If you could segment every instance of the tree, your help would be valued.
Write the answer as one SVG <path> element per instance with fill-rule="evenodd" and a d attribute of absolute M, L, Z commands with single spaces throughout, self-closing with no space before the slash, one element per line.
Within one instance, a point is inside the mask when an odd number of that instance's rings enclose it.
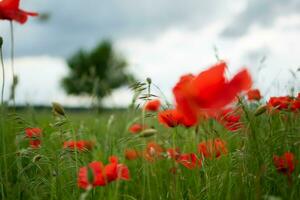
<path fill-rule="evenodd" d="M 106 40 L 101 42 L 97 47 L 89 52 L 87 51 L 81 50 L 74 54 L 68 61 L 68 65 L 70 72 L 67 77 L 62 80 L 63 87 L 68 94 L 77 95 L 87 95 L 92 97 L 96 97 L 97 106 L 101 106 L 101 100 L 106 96 L 110 94 L 113 90 L 129 83 L 134 80 L 133 75 L 126 71 L 127 63 L 125 59 L 121 56 L 117 54 L 113 47 L 112 43 Z"/>

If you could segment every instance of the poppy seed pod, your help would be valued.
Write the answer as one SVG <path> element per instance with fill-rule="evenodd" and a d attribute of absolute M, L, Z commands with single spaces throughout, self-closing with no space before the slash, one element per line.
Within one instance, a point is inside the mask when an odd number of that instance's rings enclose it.
<path fill-rule="evenodd" d="M 262 105 L 260 106 L 255 110 L 254 115 L 257 116 L 261 115 L 262 114 L 267 111 L 267 105 Z"/>
<path fill-rule="evenodd" d="M 3 43 L 3 39 L 0 35 L 0 48 L 2 48 Z"/>
<path fill-rule="evenodd" d="M 60 103 L 54 102 L 52 104 L 53 112 L 58 115 L 65 116 L 65 112 L 62 106 L 63 105 L 58 104 Z"/>
<path fill-rule="evenodd" d="M 152 82 L 151 78 L 147 77 L 146 80 L 148 84 L 151 84 Z"/>
<path fill-rule="evenodd" d="M 157 130 L 153 129 L 147 129 L 145 130 L 140 133 L 140 137 L 149 137 L 157 133 Z"/>

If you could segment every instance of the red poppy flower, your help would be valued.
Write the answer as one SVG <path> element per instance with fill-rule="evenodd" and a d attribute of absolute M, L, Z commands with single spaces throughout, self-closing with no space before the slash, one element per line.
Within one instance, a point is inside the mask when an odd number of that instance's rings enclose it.
<path fill-rule="evenodd" d="M 221 156 L 222 154 L 226 155 L 228 152 L 225 141 L 224 141 L 219 138 L 217 138 L 213 140 L 210 140 L 202 142 L 198 145 L 198 151 L 203 157 L 207 158 L 211 158 L 215 157 L 217 158 Z"/>
<path fill-rule="evenodd" d="M 106 182 L 103 174 L 103 170 L 104 166 L 103 166 L 102 162 L 94 161 L 95 162 L 91 162 L 87 167 L 82 167 L 79 169 L 78 178 L 78 186 L 81 188 L 86 189 L 90 186 L 94 186 L 92 187 L 98 186 L 102 186 L 106 185 Z M 89 173 L 90 171 L 91 173 L 91 174 Z"/>
<path fill-rule="evenodd" d="M 169 150 L 168 148 L 166 152 L 168 157 L 169 158 L 176 160 L 180 157 L 181 153 L 179 148 L 169 148 Z"/>
<path fill-rule="evenodd" d="M 72 140 L 70 141 L 65 141 L 63 145 L 63 148 L 67 148 L 73 150 L 78 149 L 80 151 L 91 150 L 94 144 L 92 143 L 94 142 L 82 140 L 76 141 L 72 141 Z"/>
<path fill-rule="evenodd" d="M 280 97 L 271 97 L 268 102 L 268 107 L 271 108 L 277 109 L 280 110 L 285 110 L 289 109 L 290 106 L 293 100 L 291 97 L 287 96 L 282 96 Z"/>
<path fill-rule="evenodd" d="M 38 128 L 26 128 L 25 130 L 25 134 L 27 138 L 38 137 L 40 137 L 42 133 L 42 129 Z"/>
<path fill-rule="evenodd" d="M 26 128 L 25 131 L 25 137 L 28 138 L 29 138 L 29 144 L 31 148 L 35 148 L 35 149 L 40 147 L 41 146 L 41 142 L 40 138 L 42 135 L 42 129 L 38 128 Z"/>
<path fill-rule="evenodd" d="M 293 172 L 297 163 L 297 162 L 294 157 L 294 154 L 290 152 L 286 152 L 281 156 L 274 155 L 273 157 L 273 161 L 276 168 L 278 172 L 283 174 L 286 175 L 291 175 Z"/>
<path fill-rule="evenodd" d="M 154 112 L 159 110 L 161 103 L 159 99 L 153 99 L 155 100 L 151 100 L 147 101 L 144 107 L 144 108 L 146 111 L 150 111 Z"/>
<path fill-rule="evenodd" d="M 158 119 L 160 123 L 168 127 L 175 127 L 179 125 L 182 122 L 183 118 L 183 117 L 177 110 L 173 109 L 174 110 L 165 110 L 158 113 Z"/>
<path fill-rule="evenodd" d="M 223 110 L 216 118 L 220 123 L 224 125 L 227 130 L 232 131 L 236 131 L 240 129 L 243 125 L 240 121 L 241 116 L 237 113 L 238 112 L 230 108 L 229 109 Z"/>
<path fill-rule="evenodd" d="M 133 134 L 139 133 L 146 128 L 145 124 L 144 127 L 142 124 L 136 123 L 134 124 L 132 124 L 129 128 L 129 132 L 131 132 Z"/>
<path fill-rule="evenodd" d="M 161 157 L 163 152 L 164 152 L 164 150 L 160 145 L 155 142 L 149 142 L 146 147 L 146 150 L 144 152 L 144 158 L 149 161 L 154 161 L 156 159 Z"/>
<path fill-rule="evenodd" d="M 102 162 L 95 161 L 91 163 L 86 167 L 81 167 L 78 174 L 78 185 L 80 188 L 87 189 L 90 187 L 103 186 L 110 182 L 121 179 L 124 180 L 129 180 L 130 178 L 129 171 L 126 165 L 118 163 L 118 158 L 115 156 L 111 156 L 109 159 L 110 163 L 105 166 L 104 166 Z"/>
<path fill-rule="evenodd" d="M 126 149 L 125 152 L 125 158 L 128 160 L 134 160 L 138 158 L 139 156 L 139 152 L 137 150 L 133 149 Z"/>
<path fill-rule="evenodd" d="M 257 89 L 251 89 L 253 90 L 249 90 L 247 93 L 247 96 L 249 101 L 256 100 L 254 101 L 259 101 L 262 97 L 259 90 Z"/>
<path fill-rule="evenodd" d="M 36 149 L 36 148 L 40 148 L 41 144 L 41 140 L 37 139 L 30 139 L 29 141 L 30 147 Z"/>
<path fill-rule="evenodd" d="M 189 169 L 193 169 L 197 167 L 201 167 L 202 165 L 202 160 L 197 158 L 196 154 L 192 153 L 188 153 L 186 154 L 181 154 L 177 160 L 177 162 L 181 164 L 187 168 Z"/>
<path fill-rule="evenodd" d="M 105 166 L 103 171 L 107 182 L 110 182 L 121 179 L 124 180 L 129 180 L 130 178 L 129 171 L 126 165 L 118 163 L 118 159 L 116 156 L 112 156 L 109 158 L 109 162 L 111 162 Z"/>
<path fill-rule="evenodd" d="M 300 109 L 300 97 L 299 99 L 298 97 L 294 99 L 291 104 L 291 110 L 295 112 L 299 111 Z"/>
<path fill-rule="evenodd" d="M 37 13 L 24 11 L 19 8 L 19 6 L 20 0 L 4 0 L 0 1 L 0 19 L 13 21 L 13 20 L 23 24 L 27 21 L 29 15 L 30 16 L 36 16 L 39 14 Z"/>
<path fill-rule="evenodd" d="M 177 108 L 192 124 L 196 124 L 198 121 L 200 116 L 210 115 L 221 109 L 234 101 L 239 93 L 247 90 L 252 86 L 252 81 L 250 75 L 246 69 L 244 69 L 233 77 L 229 82 L 224 75 L 227 66 L 225 62 L 220 62 L 209 69 L 203 72 L 196 76 L 191 75 L 191 74 L 183 76 L 173 89 L 173 93 L 177 104 Z"/>

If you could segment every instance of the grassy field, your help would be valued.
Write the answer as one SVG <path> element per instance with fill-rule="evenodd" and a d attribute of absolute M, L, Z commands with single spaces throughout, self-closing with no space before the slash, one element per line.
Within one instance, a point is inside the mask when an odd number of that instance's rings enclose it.
<path fill-rule="evenodd" d="M 273 155 L 281 155 L 286 151 L 293 152 L 297 159 L 300 154 L 300 122 L 298 114 L 282 111 L 271 114 L 267 113 L 257 116 L 253 115 L 257 104 L 242 105 L 243 110 L 242 119 L 243 127 L 237 131 L 233 132 L 228 130 L 214 120 L 206 120 L 197 127 L 189 128 L 179 127 L 167 128 L 157 122 L 156 113 L 143 118 L 145 124 L 157 130 L 154 135 L 147 137 L 142 137 L 138 134 L 133 134 L 128 131 L 129 126 L 136 120 L 140 120 L 141 110 L 131 110 L 120 112 L 108 112 L 99 114 L 91 112 L 66 113 L 66 117 L 54 117 L 50 111 L 35 111 L 31 109 L 20 112 L 6 111 L 2 109 L 1 122 L 1 189 L 1 199 L 163 199 L 273 199 L 299 199 L 300 193 L 299 166 L 289 175 L 279 173 L 273 163 Z M 141 157 L 135 160 L 126 160 L 124 154 L 125 149 L 131 148 L 142 152 L 146 147 L 148 142 L 155 141 L 164 149 L 179 147 L 182 152 L 195 153 L 199 158 L 198 143 L 215 138 L 220 138 L 226 142 L 227 152 L 218 157 L 203 158 L 201 167 L 190 169 L 171 159 L 160 156 L 151 161 Z M 106 164 L 110 155 L 117 155 L 121 163 L 127 164 L 130 174 L 130 180 L 126 181 L 120 180 L 112 182 L 103 187 L 90 188 L 86 190 L 80 189 L 77 184 L 77 177 L 79 168 L 93 161 L 101 161 Z M 24 130 L 29 127 L 38 127 L 42 129 L 42 142 L 40 148 L 30 148 Z M 94 142 L 93 148 L 88 151 L 73 151 L 62 148 L 65 140 L 89 140 Z"/>

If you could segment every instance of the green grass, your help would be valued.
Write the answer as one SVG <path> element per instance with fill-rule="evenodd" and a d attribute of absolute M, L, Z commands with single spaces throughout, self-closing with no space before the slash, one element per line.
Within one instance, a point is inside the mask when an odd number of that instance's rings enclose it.
<path fill-rule="evenodd" d="M 99 113 L 90 112 L 67 113 L 67 118 L 56 119 L 50 111 L 36 111 L 32 109 L 16 113 L 2 109 L 0 130 L 1 137 L 0 164 L 1 170 L 0 199 L 78 199 L 82 198 L 91 199 L 151 199 L 155 200 L 176 199 L 206 199 L 210 200 L 227 199 L 299 199 L 300 195 L 299 165 L 292 174 L 292 181 L 288 181 L 287 177 L 277 172 L 273 164 L 273 154 L 281 155 L 287 151 L 293 152 L 299 161 L 300 155 L 300 124 L 299 115 L 285 111 L 271 115 L 265 113 L 259 116 L 254 116 L 254 110 L 247 106 L 244 110 L 247 114 L 243 116 L 244 128 L 236 132 L 227 131 L 224 127 L 212 120 L 201 123 L 198 129 L 178 127 L 173 129 L 158 124 L 155 116 L 144 119 L 146 123 L 158 130 L 157 134 L 148 138 L 137 137 L 128 132 L 128 126 L 141 115 L 140 111 L 131 110 L 120 112 L 111 112 Z M 216 159 L 207 159 L 203 161 L 203 166 L 199 169 L 190 170 L 180 165 L 176 174 L 170 173 L 170 169 L 174 164 L 173 160 L 160 159 L 155 162 L 149 162 L 143 159 L 128 161 L 124 159 L 124 149 L 129 148 L 144 149 L 148 141 L 155 141 L 166 148 L 177 146 L 184 152 L 197 152 L 197 146 L 200 141 L 219 137 L 227 142 L 228 154 Z M 119 181 L 113 182 L 104 187 L 97 187 L 87 192 L 77 187 L 77 175 L 79 167 L 85 166 L 90 162 L 97 160 L 106 163 L 109 155 L 115 155 L 128 166 L 131 176 L 131 181 Z M 63 150 L 62 145 L 66 139 L 87 139 L 95 141 L 95 147 L 90 152 L 72 152 Z M 24 131 L 25 127 L 39 127 L 43 129 L 42 145 L 40 149 L 34 149 L 28 148 L 28 141 L 24 137 Z"/>

